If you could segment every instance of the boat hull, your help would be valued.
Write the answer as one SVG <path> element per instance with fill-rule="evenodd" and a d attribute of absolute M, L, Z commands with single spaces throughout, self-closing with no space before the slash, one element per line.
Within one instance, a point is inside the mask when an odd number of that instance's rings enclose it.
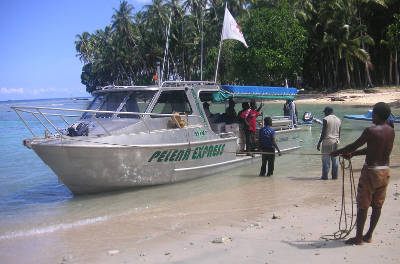
<path fill-rule="evenodd" d="M 135 187 L 152 185 L 167 184 L 197 178 L 217 172 L 220 167 L 224 169 L 236 160 L 236 137 L 210 143 L 200 143 L 176 147 L 172 145 L 157 147 L 81 146 L 77 146 L 50 144 L 32 144 L 32 148 L 37 154 L 55 173 L 64 184 L 75 194 L 83 194 L 103 192 Z"/>
<path fill-rule="evenodd" d="M 187 144 L 174 145 L 140 146 L 96 145 L 76 145 L 57 143 L 53 139 L 50 144 L 44 138 L 31 143 L 31 147 L 36 153 L 54 172 L 62 183 L 66 185 L 74 195 L 97 193 L 120 190 L 137 187 L 166 184 L 189 180 L 217 173 L 258 161 L 260 156 L 253 157 L 244 155 L 236 156 L 237 144 L 237 137 L 223 139 Z M 299 148 L 298 133 L 277 132 L 277 140 L 282 152 Z"/>

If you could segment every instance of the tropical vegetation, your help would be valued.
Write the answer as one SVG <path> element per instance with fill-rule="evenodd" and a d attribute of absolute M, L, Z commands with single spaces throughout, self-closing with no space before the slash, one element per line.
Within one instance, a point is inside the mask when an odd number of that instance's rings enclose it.
<path fill-rule="evenodd" d="M 400 13 L 400 0 L 228 0 L 227 4 L 230 11 L 242 29 L 249 48 L 234 40 L 224 40 L 222 47 L 218 75 L 218 81 L 222 83 L 253 85 L 282 85 L 287 78 L 291 86 L 320 90 L 332 90 L 350 88 L 363 88 L 375 86 L 399 85 Z M 75 43 L 77 55 L 83 64 L 81 79 L 88 92 L 105 85 L 141 85 L 154 83 L 154 76 L 160 67 L 162 79 L 175 78 L 186 80 L 214 80 L 225 5 L 223 0 L 154 0 L 136 13 L 133 6 L 126 1 L 122 1 L 119 7 L 114 9 L 110 24 L 92 33 L 86 32 L 77 35 Z"/>

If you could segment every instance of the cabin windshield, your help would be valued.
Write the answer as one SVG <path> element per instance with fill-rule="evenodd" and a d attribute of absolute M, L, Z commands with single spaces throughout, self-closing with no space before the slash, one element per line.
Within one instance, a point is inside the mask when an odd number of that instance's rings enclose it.
<path fill-rule="evenodd" d="M 114 117 L 121 118 L 139 118 L 139 115 L 129 114 L 127 113 L 123 114 L 123 112 L 137 112 L 144 113 L 155 94 L 157 91 L 129 91 L 125 92 L 114 92 L 102 93 L 98 94 L 89 106 L 87 110 L 110 111 L 117 112 L 121 112 L 120 114 L 104 113 L 96 113 L 96 118 L 110 118 Z M 91 118 L 92 115 L 89 113 L 85 113 L 82 118 L 86 119 Z"/>
<path fill-rule="evenodd" d="M 170 91 L 163 91 L 160 96 L 157 102 L 152 111 L 152 113 L 161 114 L 171 114 L 174 112 L 192 114 L 192 109 L 190 105 L 190 103 L 185 93 L 185 91 L 181 90 L 174 90 Z"/>

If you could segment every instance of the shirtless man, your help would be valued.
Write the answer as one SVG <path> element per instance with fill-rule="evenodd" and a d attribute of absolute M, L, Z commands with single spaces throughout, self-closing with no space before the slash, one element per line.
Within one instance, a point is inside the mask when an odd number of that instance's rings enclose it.
<path fill-rule="evenodd" d="M 365 162 L 359 180 L 357 192 L 357 203 L 358 209 L 356 222 L 357 226 L 356 236 L 347 240 L 345 244 L 360 245 L 364 242 L 372 242 L 372 234 L 378 222 L 381 213 L 381 209 L 385 199 L 387 187 L 390 178 L 389 165 L 389 160 L 393 145 L 395 134 L 393 128 L 386 123 L 391 112 L 390 107 L 386 104 L 381 102 L 376 104 L 373 109 L 372 122 L 376 125 L 365 129 L 360 137 L 354 142 L 341 149 L 332 152 L 330 156 L 335 156 L 342 155 L 346 158 L 350 158 L 357 155 L 366 155 Z M 369 206 L 373 207 L 370 219 L 370 224 L 368 232 L 363 236 L 363 231 L 367 216 Z M 366 148 L 356 150 L 366 143 Z"/>

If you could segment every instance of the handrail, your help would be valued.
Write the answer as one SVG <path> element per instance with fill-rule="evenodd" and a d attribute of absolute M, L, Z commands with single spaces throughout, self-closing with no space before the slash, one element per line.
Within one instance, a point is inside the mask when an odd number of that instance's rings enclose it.
<path fill-rule="evenodd" d="M 177 80 L 173 81 L 163 81 L 160 86 L 161 87 L 164 87 L 168 85 L 182 86 L 187 85 L 213 85 L 217 86 L 218 85 L 216 82 L 212 81 L 180 81 Z M 150 88 L 151 89 L 158 89 L 159 87 L 159 86 L 134 86 L 127 85 L 129 86 L 115 85 L 106 85 L 108 86 L 96 87 L 96 91 L 99 91 L 107 89 L 126 89 L 130 88 L 141 89 L 147 88 L 146 89 Z"/>
<path fill-rule="evenodd" d="M 74 109 L 60 108 L 46 107 L 34 106 L 10 106 L 17 114 L 24 124 L 34 137 L 36 136 L 29 124 L 19 112 L 27 113 L 31 114 L 38 120 L 48 133 L 52 134 L 50 130 L 46 125 L 38 116 L 39 114 L 60 136 L 61 134 L 60 130 L 46 117 L 49 116 L 57 116 L 61 118 L 68 126 L 69 124 L 64 117 L 82 117 L 79 115 L 70 115 L 58 113 L 45 113 L 40 110 L 59 111 L 74 112 L 89 113 L 98 124 L 105 132 L 108 135 L 112 135 L 104 126 L 96 116 L 96 114 L 120 114 L 137 115 L 144 124 L 150 134 L 151 130 L 144 118 L 145 116 L 164 117 L 170 117 L 175 118 L 177 114 L 160 114 L 152 113 L 130 112 L 120 112 L 112 111 L 92 110 Z M 188 125 L 188 117 L 195 117 L 201 119 L 201 117 L 194 115 L 185 115 L 187 123 Z M 35 111 L 30 111 L 26 109 L 34 110 Z"/>
<path fill-rule="evenodd" d="M 161 87 L 165 87 L 167 85 L 183 86 L 186 85 L 212 85 L 216 86 L 219 85 L 215 82 L 211 81 L 164 81 L 163 83 L 162 81 Z"/>

